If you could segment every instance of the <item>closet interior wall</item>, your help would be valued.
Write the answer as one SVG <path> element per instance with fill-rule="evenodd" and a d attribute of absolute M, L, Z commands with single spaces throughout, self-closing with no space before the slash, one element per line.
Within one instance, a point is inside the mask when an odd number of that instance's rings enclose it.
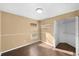
<path fill-rule="evenodd" d="M 72 18 L 64 19 L 57 21 L 57 25 L 56 38 L 57 36 L 56 41 L 56 45 L 58 45 L 60 43 L 67 43 L 72 46 L 76 48 L 76 44 L 75 33 L 76 29 L 75 28 L 75 19 L 76 21 L 75 17 L 70 17 Z"/>

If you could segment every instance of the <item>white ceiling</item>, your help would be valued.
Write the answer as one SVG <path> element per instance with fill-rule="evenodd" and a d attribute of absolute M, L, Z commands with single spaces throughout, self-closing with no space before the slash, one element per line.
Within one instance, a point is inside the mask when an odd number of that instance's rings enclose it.
<path fill-rule="evenodd" d="M 0 10 L 8 12 L 22 16 L 23 16 L 35 19 L 36 20 L 38 20 L 41 19 L 39 20 L 52 17 L 65 13 L 70 12 L 75 10 L 79 10 L 79 3 L 0 3 Z M 43 13 L 39 14 L 35 11 L 36 9 L 37 8 L 43 8 Z"/>

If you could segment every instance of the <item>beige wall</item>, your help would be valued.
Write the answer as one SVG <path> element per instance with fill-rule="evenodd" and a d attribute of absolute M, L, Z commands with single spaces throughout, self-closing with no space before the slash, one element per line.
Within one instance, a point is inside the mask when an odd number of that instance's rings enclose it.
<path fill-rule="evenodd" d="M 50 19 L 46 20 L 46 21 L 41 21 L 41 41 L 42 41 L 50 45 L 52 45 L 55 46 L 54 42 L 55 43 L 54 32 L 53 31 L 54 31 L 54 21 L 51 22 L 49 21 Z M 52 20 L 52 19 L 51 19 Z"/>
<path fill-rule="evenodd" d="M 36 32 L 37 34 L 37 36 L 39 36 L 38 23 L 38 22 L 33 20 L 29 18 L 24 18 L 26 17 L 19 16 L 12 14 L 4 12 L 2 12 L 2 19 L 1 17 L 2 21 L 2 22 L 1 26 L 2 24 L 1 31 L 2 29 L 2 34 L 1 43 L 2 51 L 5 51 L 10 49 L 15 48 L 19 46 L 21 46 L 27 44 L 32 41 L 33 41 L 31 38 L 32 33 Z M 37 27 L 33 27 L 29 24 L 31 23 L 33 23 L 37 24 Z M 39 40 L 39 39 L 40 38 L 36 39 Z"/>
<path fill-rule="evenodd" d="M 1 11 L 0 13 L 0 53 L 1 51 Z"/>

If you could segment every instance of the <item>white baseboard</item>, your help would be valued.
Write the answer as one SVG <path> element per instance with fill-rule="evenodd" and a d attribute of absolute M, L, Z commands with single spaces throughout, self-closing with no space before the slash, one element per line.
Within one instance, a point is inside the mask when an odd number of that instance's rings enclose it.
<path fill-rule="evenodd" d="M 79 52 L 78 55 L 79 57 Z"/>
<path fill-rule="evenodd" d="M 0 54 L 11 51 L 16 49 L 21 48 L 25 46 L 27 46 L 34 43 L 41 41 L 39 40 L 33 40 L 35 41 L 31 41 L 24 45 L 19 46 L 8 50 L 6 50 L 0 53 Z"/>
<path fill-rule="evenodd" d="M 67 51 L 62 49 L 54 48 L 54 50 L 65 53 L 73 56 L 75 53 L 73 52 Z"/>
<path fill-rule="evenodd" d="M 49 43 L 42 41 L 40 41 L 48 45 L 53 47 L 53 45 Z"/>
<path fill-rule="evenodd" d="M 0 51 L 0 55 L 1 57 L 1 53 Z"/>

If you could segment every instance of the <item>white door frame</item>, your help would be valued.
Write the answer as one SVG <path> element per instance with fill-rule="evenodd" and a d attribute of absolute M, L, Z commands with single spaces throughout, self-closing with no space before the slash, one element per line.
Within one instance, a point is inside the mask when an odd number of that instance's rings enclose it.
<path fill-rule="evenodd" d="M 78 19 L 79 19 L 77 15 L 75 18 L 76 22 L 75 20 L 75 27 L 76 31 L 75 29 L 75 34 L 76 46 L 76 55 L 77 57 L 79 52 L 78 49 Z"/>
<path fill-rule="evenodd" d="M 54 36 L 54 40 L 55 38 L 54 43 L 54 48 L 56 48 L 56 38 L 57 40 L 56 36 L 57 26 L 56 20 L 54 20 L 53 28 L 54 28 L 53 34 Z"/>

